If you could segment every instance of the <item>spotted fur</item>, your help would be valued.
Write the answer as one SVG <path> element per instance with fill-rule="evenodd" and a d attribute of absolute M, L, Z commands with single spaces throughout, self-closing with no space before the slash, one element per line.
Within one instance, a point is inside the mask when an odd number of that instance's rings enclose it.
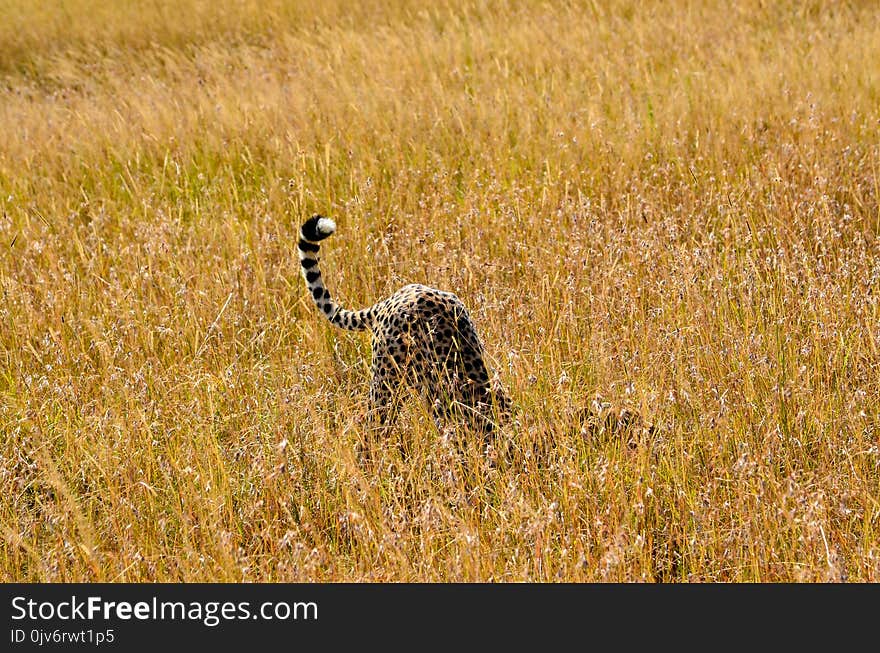
<path fill-rule="evenodd" d="M 484 357 L 483 347 L 465 306 L 455 294 L 416 284 L 408 285 L 368 308 L 354 311 L 338 306 L 324 284 L 319 265 L 319 243 L 335 232 L 336 226 L 332 220 L 316 215 L 301 225 L 298 249 L 302 272 L 310 294 L 321 313 L 334 325 L 346 330 L 370 330 L 372 351 L 370 394 L 370 417 L 375 423 L 388 424 L 393 420 L 401 389 L 407 386 L 415 388 L 430 407 L 437 421 L 454 416 L 462 417 L 484 432 L 492 431 L 496 417 L 507 416 L 510 405 L 505 392 L 495 380 L 490 380 Z"/>

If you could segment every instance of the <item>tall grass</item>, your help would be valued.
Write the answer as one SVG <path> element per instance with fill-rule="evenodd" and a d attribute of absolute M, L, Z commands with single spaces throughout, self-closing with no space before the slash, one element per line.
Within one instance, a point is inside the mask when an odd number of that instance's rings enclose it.
<path fill-rule="evenodd" d="M 0 579 L 29 581 L 656 580 L 707 581 L 880 580 L 880 245 L 880 8 L 869 2 L 504 2 L 270 2 L 211 3 L 198 0 L 108 3 L 9 0 L 0 14 Z M 298 224 L 315 211 L 333 216 L 341 227 L 324 251 L 325 278 L 344 305 L 361 308 L 409 281 L 455 291 L 471 309 L 490 357 L 517 405 L 516 420 L 502 431 L 491 459 L 467 433 L 440 433 L 414 402 L 367 466 L 355 453 L 363 433 L 370 344 L 323 322 L 303 288 L 294 251 Z M 582 409 L 596 397 L 638 411 L 658 428 L 633 440 L 586 429 Z"/>

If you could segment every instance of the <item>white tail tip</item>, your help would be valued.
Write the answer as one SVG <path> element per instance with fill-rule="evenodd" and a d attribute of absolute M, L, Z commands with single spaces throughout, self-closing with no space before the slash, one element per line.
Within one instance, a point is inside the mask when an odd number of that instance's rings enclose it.
<path fill-rule="evenodd" d="M 323 217 L 318 220 L 316 227 L 316 229 L 321 235 L 328 236 L 332 234 L 336 231 L 336 223 L 332 219 Z"/>

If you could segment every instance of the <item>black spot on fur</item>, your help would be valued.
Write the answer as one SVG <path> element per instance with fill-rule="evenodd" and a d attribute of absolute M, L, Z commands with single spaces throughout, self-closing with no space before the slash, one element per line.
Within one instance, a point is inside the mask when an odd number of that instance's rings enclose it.
<path fill-rule="evenodd" d="M 301 238 L 298 243 L 298 246 L 301 251 L 308 252 L 317 252 L 320 250 L 320 246 L 316 244 L 308 242 Z"/>
<path fill-rule="evenodd" d="M 324 299 L 328 299 L 329 300 L 331 296 L 329 290 L 325 289 L 324 289 L 323 294 Z"/>
<path fill-rule="evenodd" d="M 332 309 L 331 304 L 326 304 L 323 306 L 323 310 L 327 315 L 328 313 L 328 316 Z"/>
<path fill-rule="evenodd" d="M 306 258 L 301 260 L 301 264 L 303 268 L 307 270 L 317 265 L 318 261 L 314 259 L 310 259 Z"/>
<path fill-rule="evenodd" d="M 306 279 L 308 283 L 314 283 L 321 275 L 320 271 L 310 271 L 306 273 Z"/>
<path fill-rule="evenodd" d="M 317 287 L 313 289 L 312 293 L 315 300 L 317 300 L 321 298 L 323 291 L 324 293 L 324 288 Z"/>

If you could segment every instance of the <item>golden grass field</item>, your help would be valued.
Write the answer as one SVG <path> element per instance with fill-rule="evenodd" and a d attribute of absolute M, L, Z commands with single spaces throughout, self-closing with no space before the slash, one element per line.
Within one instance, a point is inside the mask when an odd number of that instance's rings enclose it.
<path fill-rule="evenodd" d="M 873 2 L 456 2 L 339 2 L 5 0 L 0 18 L 0 581 L 880 581 L 880 5 Z M 365 335 L 332 329 L 304 291 L 296 254 L 297 227 L 315 211 L 335 218 L 340 231 L 322 247 L 324 277 L 340 303 L 358 309 L 413 281 L 455 291 L 469 306 L 491 360 L 517 407 L 489 454 L 462 428 L 441 434 L 417 402 L 408 403 L 394 433 L 373 448 L 371 465 L 357 455 L 365 427 L 369 342 Z M 624 434 L 588 428 L 583 412 L 597 397 L 655 423 L 656 431 Z"/>

